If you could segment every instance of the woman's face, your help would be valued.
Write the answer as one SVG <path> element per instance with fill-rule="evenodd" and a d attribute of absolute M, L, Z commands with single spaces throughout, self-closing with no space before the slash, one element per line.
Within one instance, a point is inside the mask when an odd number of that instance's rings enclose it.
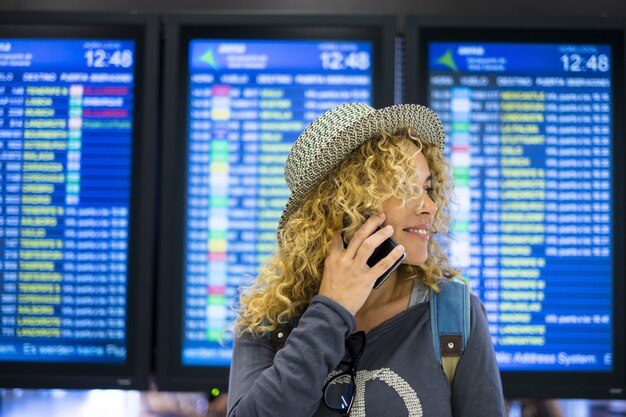
<path fill-rule="evenodd" d="M 383 210 L 386 216 L 385 225 L 392 225 L 394 230 L 392 238 L 398 243 L 405 247 L 407 256 L 404 263 L 411 265 L 423 264 L 427 260 L 428 254 L 427 248 L 434 217 L 437 211 L 437 207 L 429 195 L 431 191 L 431 175 L 427 160 L 422 153 L 417 153 L 413 158 L 418 174 L 418 182 L 424 190 L 422 199 L 418 199 L 402 206 L 401 200 L 394 198 L 386 200 L 383 204 Z M 417 145 L 411 144 L 410 151 L 418 151 Z"/>

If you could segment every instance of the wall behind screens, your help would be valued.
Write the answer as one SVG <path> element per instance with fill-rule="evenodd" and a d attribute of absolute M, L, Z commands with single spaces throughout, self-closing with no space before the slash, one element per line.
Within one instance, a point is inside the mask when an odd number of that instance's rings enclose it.
<path fill-rule="evenodd" d="M 294 16 L 219 16 L 205 17 L 171 16 L 167 27 L 164 121 L 164 152 L 163 215 L 160 258 L 160 303 L 157 382 L 161 389 L 203 389 L 226 386 L 232 348 L 232 334 L 223 330 L 234 320 L 240 285 L 250 285 L 260 266 L 274 250 L 278 219 L 290 192 L 283 180 L 283 164 L 290 147 L 304 127 L 327 109 L 348 101 L 380 106 L 393 104 L 395 18 L 384 17 Z"/>
<path fill-rule="evenodd" d="M 407 97 L 430 105 L 443 119 L 449 143 L 447 149 L 453 170 L 458 206 L 455 211 L 454 240 L 449 252 L 453 261 L 471 281 L 472 289 L 484 301 L 507 397 L 607 397 L 624 395 L 624 333 L 623 310 L 624 249 L 623 156 L 624 77 L 623 34 L 620 25 L 603 24 L 589 28 L 589 22 L 567 28 L 558 22 L 532 26 L 503 21 L 498 28 L 476 21 L 471 27 L 457 22 L 411 20 L 407 26 Z"/>
<path fill-rule="evenodd" d="M 156 86 L 158 59 L 158 18 L 123 15 L 25 14 L 3 13 L 0 17 L 0 230 L 1 282 L 0 385 L 7 387 L 148 388 L 153 259 L 154 219 Z"/>

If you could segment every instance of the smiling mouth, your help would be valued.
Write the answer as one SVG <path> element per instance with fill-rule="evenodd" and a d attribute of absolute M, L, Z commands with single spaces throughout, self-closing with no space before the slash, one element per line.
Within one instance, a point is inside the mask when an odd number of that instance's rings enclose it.
<path fill-rule="evenodd" d="M 418 235 L 427 237 L 428 236 L 431 234 L 430 230 L 423 228 L 407 228 L 403 230 L 410 233 L 418 234 Z"/>

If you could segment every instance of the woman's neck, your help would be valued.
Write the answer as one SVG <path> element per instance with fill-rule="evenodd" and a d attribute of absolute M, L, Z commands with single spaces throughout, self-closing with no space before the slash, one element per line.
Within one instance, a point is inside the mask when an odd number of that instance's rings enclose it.
<path fill-rule="evenodd" d="M 400 277 L 396 270 L 386 281 L 381 287 L 372 291 L 364 304 L 355 316 L 358 330 L 368 331 L 389 319 L 406 310 L 409 304 L 410 297 L 413 286 L 413 281 Z"/>

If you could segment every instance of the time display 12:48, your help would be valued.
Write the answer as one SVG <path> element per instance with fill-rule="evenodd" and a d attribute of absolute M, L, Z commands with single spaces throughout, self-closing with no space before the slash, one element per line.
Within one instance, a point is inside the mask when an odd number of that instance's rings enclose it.
<path fill-rule="evenodd" d="M 602 54 L 585 56 L 573 53 L 575 54 L 567 54 L 561 55 L 560 59 L 563 64 L 563 70 L 569 72 L 583 72 L 587 71 L 596 72 L 606 72 L 610 70 L 610 61 L 608 55 Z"/>
<path fill-rule="evenodd" d="M 370 53 L 362 51 L 345 53 L 340 51 L 325 51 L 320 54 L 320 58 L 322 62 L 322 68 L 330 70 L 342 70 L 346 69 L 353 70 L 367 70 L 371 67 L 370 57 Z"/>
<path fill-rule="evenodd" d="M 85 52 L 84 56 L 88 67 L 100 68 L 115 67 L 128 68 L 132 66 L 134 61 L 133 52 L 129 49 L 109 51 L 104 49 L 90 49 Z"/>

